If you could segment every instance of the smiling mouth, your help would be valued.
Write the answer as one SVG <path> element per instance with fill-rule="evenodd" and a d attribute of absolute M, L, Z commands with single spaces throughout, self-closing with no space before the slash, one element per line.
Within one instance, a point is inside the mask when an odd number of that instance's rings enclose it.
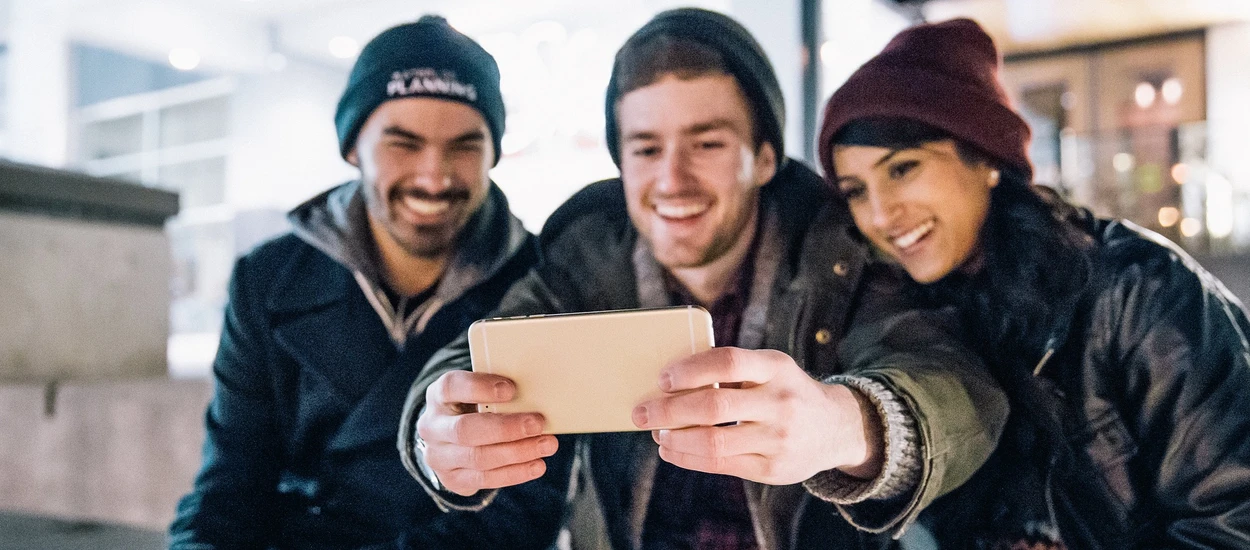
<path fill-rule="evenodd" d="M 654 205 L 654 209 L 657 214 L 664 219 L 677 221 L 690 219 L 703 214 L 711 209 L 711 202 L 702 202 L 698 203 L 664 204 L 658 204 Z"/>
<path fill-rule="evenodd" d="M 936 219 L 930 219 L 901 235 L 890 238 L 891 243 L 901 251 L 905 252 L 925 237 L 931 233 L 936 224 Z"/>
<path fill-rule="evenodd" d="M 451 209 L 452 201 L 447 199 L 431 199 L 421 198 L 410 195 L 406 195 L 401 199 L 404 205 L 415 213 L 422 216 L 437 216 L 445 213 Z"/>

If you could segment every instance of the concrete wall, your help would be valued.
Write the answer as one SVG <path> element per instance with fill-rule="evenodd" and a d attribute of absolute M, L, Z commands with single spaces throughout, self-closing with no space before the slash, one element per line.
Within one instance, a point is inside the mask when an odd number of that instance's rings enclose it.
<path fill-rule="evenodd" d="M 42 381 L 69 378 L 113 378 L 125 376 L 163 376 L 166 371 L 166 343 L 168 336 L 170 257 L 168 241 L 160 228 L 72 219 L 0 210 L 0 265 L 0 380 Z"/>
<path fill-rule="evenodd" d="M 162 532 L 172 520 L 177 499 L 188 491 L 199 464 L 204 435 L 203 416 L 211 391 L 211 381 L 152 379 L 121 382 L 67 383 L 58 388 L 50 401 L 46 386 L 35 384 L 0 384 L 0 510 L 126 524 Z"/>

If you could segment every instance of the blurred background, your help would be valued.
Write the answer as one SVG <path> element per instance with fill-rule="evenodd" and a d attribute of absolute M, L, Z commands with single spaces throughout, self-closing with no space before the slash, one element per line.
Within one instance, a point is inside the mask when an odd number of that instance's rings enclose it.
<path fill-rule="evenodd" d="M 612 3 L 580 0 L 160 0 L 0 0 L 0 548 L 159 548 L 178 497 L 187 491 L 200 459 L 203 409 L 212 391 L 209 366 L 219 338 L 227 282 L 235 257 L 286 228 L 284 210 L 356 174 L 338 155 L 331 117 L 359 47 L 384 28 L 437 12 L 497 56 L 508 115 L 502 162 L 491 172 L 528 228 L 536 232 L 552 209 L 587 182 L 617 175 L 603 142 L 603 97 L 614 53 L 627 36 L 660 10 L 691 4 L 725 12 L 741 21 L 760 41 L 776 67 L 787 102 L 789 155 L 809 161 L 820 107 L 831 92 L 898 31 L 915 22 L 972 16 L 991 32 L 1004 54 L 1006 84 L 1032 127 L 1037 179 L 1100 214 L 1124 217 L 1177 241 L 1243 299 L 1250 298 L 1250 2 L 1235 0 L 641 0 Z"/>

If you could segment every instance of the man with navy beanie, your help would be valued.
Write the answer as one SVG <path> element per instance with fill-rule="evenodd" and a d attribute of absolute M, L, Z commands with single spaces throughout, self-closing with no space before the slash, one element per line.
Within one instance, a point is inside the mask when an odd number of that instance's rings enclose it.
<path fill-rule="evenodd" d="M 350 74 L 347 87 L 339 103 L 335 119 L 342 154 L 346 157 L 354 146 L 359 132 L 369 115 L 381 104 L 390 99 L 427 96 L 462 103 L 477 110 L 490 131 L 490 140 L 493 145 L 492 165 L 498 162 L 505 120 L 504 102 L 500 93 L 500 73 L 494 58 L 476 42 L 452 28 L 445 19 L 437 16 L 424 16 L 417 22 L 392 28 L 380 34 L 363 48 Z"/>
<path fill-rule="evenodd" d="M 497 506 L 481 514 L 458 511 L 433 499 L 406 471 L 394 444 L 406 391 L 430 355 L 467 329 L 468 324 L 491 311 L 509 286 L 536 263 L 536 241 L 510 212 L 506 199 L 487 174 L 498 161 L 505 118 L 498 68 L 491 55 L 440 17 L 428 16 L 384 31 L 365 46 L 353 67 L 334 119 L 342 157 L 360 170 L 360 177 L 319 194 L 290 212 L 291 232 L 260 245 L 240 259 L 234 269 L 220 346 L 213 367 L 217 387 L 207 412 L 203 465 L 190 494 L 181 500 L 171 531 L 172 548 L 549 548 L 554 542 L 565 494 L 545 485 L 517 487 L 496 495 Z M 570 469 L 556 457 L 553 468 Z"/>

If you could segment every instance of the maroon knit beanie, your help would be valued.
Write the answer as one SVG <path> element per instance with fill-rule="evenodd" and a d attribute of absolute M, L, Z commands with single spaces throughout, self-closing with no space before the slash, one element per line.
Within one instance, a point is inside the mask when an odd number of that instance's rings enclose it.
<path fill-rule="evenodd" d="M 999 57 L 992 40 L 977 23 L 968 19 L 956 19 L 942 23 L 921 25 L 904 30 L 892 39 L 882 52 L 861 66 L 831 97 L 826 106 L 818 143 L 819 159 L 829 180 L 835 176 L 832 158 L 833 140 L 841 129 L 855 119 L 874 117 L 898 117 L 916 120 L 938 128 L 978 148 L 997 160 L 1024 171 L 1024 176 L 1031 181 L 1032 168 L 1027 155 L 1030 131 L 1026 123 L 1012 108 L 998 77 Z"/>

